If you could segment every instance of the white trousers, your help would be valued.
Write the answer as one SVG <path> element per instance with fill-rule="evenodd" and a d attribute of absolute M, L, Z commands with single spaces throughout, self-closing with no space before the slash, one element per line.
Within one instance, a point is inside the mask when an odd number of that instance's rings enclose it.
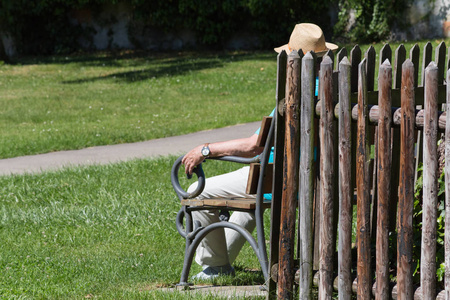
<path fill-rule="evenodd" d="M 195 261 L 204 268 L 211 266 L 222 266 L 228 264 L 232 264 L 246 241 L 244 237 L 236 231 L 231 229 L 224 229 L 220 228 L 209 233 L 202 241 L 197 249 Z M 249 171 L 249 167 L 247 166 L 235 171 L 206 179 L 205 187 L 202 193 L 197 198 L 204 199 L 216 197 L 255 197 L 255 195 L 249 195 L 245 193 Z M 254 229 L 256 225 L 254 214 L 236 211 L 232 213 L 229 221 L 240 225 L 251 233 Z M 192 213 L 194 221 L 198 221 L 204 226 L 219 221 L 219 210 L 204 210 L 200 211 L 195 211 Z M 188 192 L 192 192 L 198 183 L 195 183 L 189 187 Z"/>

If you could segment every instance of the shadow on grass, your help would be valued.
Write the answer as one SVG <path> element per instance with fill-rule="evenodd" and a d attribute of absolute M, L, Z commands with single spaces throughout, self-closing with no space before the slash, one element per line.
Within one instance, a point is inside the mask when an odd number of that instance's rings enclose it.
<path fill-rule="evenodd" d="M 176 75 L 182 75 L 190 72 L 220 67 L 224 66 L 222 61 L 207 61 L 200 59 L 195 61 L 182 59 L 172 59 L 163 63 L 158 66 L 152 66 L 138 70 L 112 73 L 105 76 L 99 76 L 62 82 L 66 84 L 77 84 L 89 82 L 93 82 L 106 80 L 110 80 L 132 82 L 141 81 L 154 78 L 168 77 Z"/>
<path fill-rule="evenodd" d="M 241 266 L 234 266 L 236 272 L 235 276 L 220 276 L 211 280 L 205 280 L 207 281 L 199 280 L 187 280 L 191 283 L 198 285 L 207 284 L 211 284 L 215 286 L 244 286 L 261 285 L 261 286 L 265 284 L 264 276 L 260 270 L 250 270 Z"/>
<path fill-rule="evenodd" d="M 234 285 L 254 285 L 261 284 L 261 285 L 265 283 L 265 280 L 263 274 L 261 270 L 252 270 L 245 268 L 241 266 L 235 266 L 235 270 L 237 275 L 232 280 Z"/>
<path fill-rule="evenodd" d="M 264 60 L 275 59 L 275 56 L 267 53 L 249 53 L 245 52 L 233 53 L 205 53 L 197 52 L 195 53 L 184 53 L 160 54 L 156 56 L 141 56 L 133 58 L 133 63 L 128 63 L 127 66 L 133 66 L 140 67 L 143 69 L 123 72 L 118 72 L 107 75 L 62 82 L 68 84 L 75 84 L 105 80 L 111 80 L 131 82 L 141 81 L 154 78 L 169 77 L 176 75 L 182 75 L 191 72 L 215 68 L 223 67 L 226 63 L 257 59 Z"/>
<path fill-rule="evenodd" d="M 251 270 L 241 266 L 235 266 L 236 276 L 221 276 L 212 280 L 213 281 L 209 282 L 216 286 L 243 286 L 260 285 L 264 285 L 265 281 L 262 272 L 259 270 Z"/>
<path fill-rule="evenodd" d="M 77 64 L 81 67 L 89 67 L 128 68 L 133 67 L 141 69 L 129 71 L 112 73 L 105 76 L 99 76 L 67 81 L 62 82 L 66 84 L 75 84 L 105 80 L 111 80 L 131 82 L 139 81 L 167 76 L 182 75 L 189 72 L 221 67 L 230 62 L 236 62 L 250 60 L 271 60 L 276 61 L 276 53 L 270 51 L 260 52 L 235 51 L 223 52 L 206 52 L 202 51 L 194 52 L 154 52 L 131 50 L 121 51 L 97 52 L 55 56 L 41 57 L 29 57 L 17 58 L 11 65 L 52 64 Z"/>

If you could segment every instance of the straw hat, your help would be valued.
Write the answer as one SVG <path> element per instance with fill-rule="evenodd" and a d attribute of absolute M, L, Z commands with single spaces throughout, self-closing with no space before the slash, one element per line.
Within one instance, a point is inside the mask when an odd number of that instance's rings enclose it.
<path fill-rule="evenodd" d="M 322 56 L 329 50 L 334 51 L 338 49 L 338 46 L 334 44 L 326 42 L 322 31 L 320 27 L 314 24 L 308 23 L 301 23 L 296 25 L 289 39 L 289 43 L 280 47 L 273 49 L 278 53 L 284 50 L 289 54 L 292 51 L 301 49 L 305 53 L 313 50 L 318 57 Z"/>

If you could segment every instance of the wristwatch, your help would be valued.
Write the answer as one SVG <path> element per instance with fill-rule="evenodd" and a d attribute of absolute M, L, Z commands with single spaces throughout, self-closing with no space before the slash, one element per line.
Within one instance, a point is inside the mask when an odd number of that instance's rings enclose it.
<path fill-rule="evenodd" d="M 211 152 L 209 148 L 209 143 L 206 143 L 203 147 L 201 151 L 201 153 L 205 158 L 210 157 L 208 156 L 212 153 Z"/>

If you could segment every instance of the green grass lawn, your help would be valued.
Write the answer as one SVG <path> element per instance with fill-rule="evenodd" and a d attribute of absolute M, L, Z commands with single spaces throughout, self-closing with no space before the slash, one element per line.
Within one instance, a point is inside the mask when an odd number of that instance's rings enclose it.
<path fill-rule="evenodd" d="M 0 158 L 70 149 L 78 149 L 92 146 L 140 141 L 189 133 L 204 129 L 218 128 L 239 123 L 259 120 L 271 111 L 274 105 L 276 69 L 276 53 L 192 53 L 159 55 L 133 52 L 114 54 L 94 54 L 41 58 L 27 58 L 18 60 L 15 65 L 0 64 L 0 132 L 2 139 L 0 146 Z"/>
<path fill-rule="evenodd" d="M 73 168 L 33 175 L 7 176 L 0 177 L 0 299 L 77 299 L 88 298 L 119 299 L 185 299 L 185 294 L 164 294 L 157 288 L 171 286 L 178 282 L 183 260 L 184 242 L 175 229 L 175 219 L 179 204 L 171 187 L 169 173 L 174 157 L 149 160 L 138 160 L 110 165 Z M 192 53 L 157 55 L 135 52 L 115 54 L 89 54 L 64 57 L 30 58 L 20 59 L 13 65 L 0 64 L 0 135 L 0 158 L 109 144 L 147 140 L 258 120 L 273 109 L 275 96 L 276 57 L 272 52 L 250 53 Z M 260 267 L 250 247 L 246 246 L 236 261 L 237 277 L 220 279 L 218 285 L 263 284 L 262 272 L 253 272 Z M 208 161 L 205 168 L 208 176 L 229 171 L 236 166 Z M 377 55 L 383 44 L 375 44 Z M 194 265 L 190 275 L 200 270 Z M 186 296 L 197 299 L 214 297 Z M 393 53 L 398 44 L 392 44 Z M 408 52 L 412 43 L 406 45 Z M 433 41 L 434 48 L 439 42 Z"/>
<path fill-rule="evenodd" d="M 93 166 L 67 169 L 35 175 L 7 176 L 0 177 L 0 241 L 0 299 L 80 299 L 86 296 L 107 299 L 119 299 L 139 298 L 160 299 L 164 294 L 157 287 L 167 287 L 177 283 L 181 272 L 184 250 L 184 241 L 175 228 L 176 214 L 180 207 L 176 196 L 171 187 L 169 173 L 174 157 L 151 160 L 138 160 L 106 166 Z M 261 272 L 253 272 L 259 269 L 259 263 L 248 245 L 239 256 L 235 264 L 237 277 L 222 279 L 215 283 L 229 285 L 260 284 L 264 282 Z M 207 174 L 223 173 L 236 167 L 232 164 L 211 161 L 204 166 Z M 190 275 L 200 271 L 199 267 L 194 264 Z"/>

